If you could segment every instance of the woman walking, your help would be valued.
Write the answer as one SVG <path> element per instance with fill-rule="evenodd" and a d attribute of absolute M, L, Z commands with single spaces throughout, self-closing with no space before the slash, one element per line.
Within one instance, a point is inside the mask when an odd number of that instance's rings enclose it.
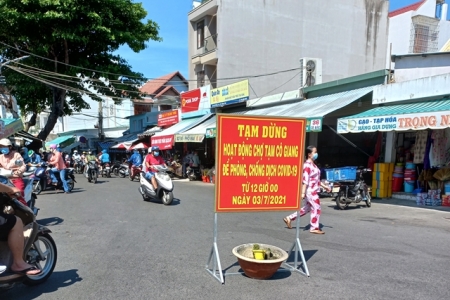
<path fill-rule="evenodd" d="M 332 191 L 329 187 L 322 183 L 320 179 L 320 169 L 316 166 L 314 162 L 318 157 L 317 148 L 314 146 L 308 146 L 305 152 L 307 160 L 305 162 L 303 167 L 302 192 L 301 200 L 306 197 L 306 205 L 300 209 L 300 216 L 302 216 L 309 212 L 311 216 L 310 223 L 310 232 L 314 234 L 324 234 L 324 231 L 321 230 L 319 226 L 319 220 L 321 212 L 320 200 L 318 194 L 321 184 L 328 192 Z M 298 217 L 298 212 L 296 212 L 283 219 L 289 229 L 292 229 L 291 222 Z"/>

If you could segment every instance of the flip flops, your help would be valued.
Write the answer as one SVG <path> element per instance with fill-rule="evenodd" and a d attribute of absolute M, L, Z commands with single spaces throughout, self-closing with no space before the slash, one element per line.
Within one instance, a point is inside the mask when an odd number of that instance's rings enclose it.
<path fill-rule="evenodd" d="M 16 271 L 12 270 L 11 271 L 12 273 L 22 275 L 28 275 L 32 276 L 40 274 L 41 272 L 41 270 L 34 266 L 30 267 L 26 269 Z M 32 271 L 36 271 L 34 270 L 39 270 L 40 272 L 35 274 L 27 274 L 27 272 Z"/>

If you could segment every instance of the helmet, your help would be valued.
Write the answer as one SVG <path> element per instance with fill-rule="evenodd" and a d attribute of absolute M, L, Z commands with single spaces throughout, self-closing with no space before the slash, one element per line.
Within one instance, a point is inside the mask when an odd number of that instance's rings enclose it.
<path fill-rule="evenodd" d="M 88 151 L 88 154 L 92 154 L 92 151 Z"/>
<path fill-rule="evenodd" d="M 76 150 L 74 150 L 74 153 L 78 153 L 78 151 Z"/>
<path fill-rule="evenodd" d="M 103 149 L 102 151 L 103 153 L 107 153 L 107 149 Z"/>
<path fill-rule="evenodd" d="M 83 154 L 86 154 L 86 151 L 83 151 Z"/>
<path fill-rule="evenodd" d="M 150 152 L 157 151 L 159 151 L 160 150 L 158 146 L 152 146 L 150 150 Z"/>
<path fill-rule="evenodd" d="M 56 144 L 52 144 L 48 147 L 51 149 L 56 149 L 57 147 L 57 145 Z"/>
<path fill-rule="evenodd" d="M 12 146 L 12 144 L 10 140 L 6 138 L 4 138 L 0 140 L 0 145 L 7 146 Z"/>
<path fill-rule="evenodd" d="M 32 156 L 35 152 L 33 150 L 29 150 L 28 152 L 28 156 Z"/>

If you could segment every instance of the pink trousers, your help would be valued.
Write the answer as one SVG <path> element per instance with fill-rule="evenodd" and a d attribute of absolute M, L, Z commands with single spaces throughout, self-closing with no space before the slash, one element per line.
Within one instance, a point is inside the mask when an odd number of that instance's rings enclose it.
<path fill-rule="evenodd" d="M 310 212 L 310 231 L 314 230 L 319 229 L 319 221 L 321 213 L 321 209 L 320 200 L 318 195 L 315 191 L 311 194 L 307 194 L 306 197 L 306 205 L 300 209 L 300 218 L 309 212 Z M 298 216 L 298 212 L 295 212 L 287 217 L 291 220 L 295 220 Z"/>

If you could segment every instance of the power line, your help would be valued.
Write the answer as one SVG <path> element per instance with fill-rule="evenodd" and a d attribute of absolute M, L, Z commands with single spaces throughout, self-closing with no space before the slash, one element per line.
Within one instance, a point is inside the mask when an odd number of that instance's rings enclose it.
<path fill-rule="evenodd" d="M 35 57 L 55 63 L 61 64 L 67 66 L 76 68 L 82 70 L 103 74 L 113 75 L 121 77 L 123 76 L 129 78 L 133 78 L 141 80 L 156 80 L 167 81 L 166 79 L 156 78 L 151 78 L 132 76 L 128 76 L 123 74 L 107 72 L 99 71 L 94 69 L 86 68 L 74 65 L 69 64 L 51 59 L 23 50 L 0 41 L 0 43 L 7 47 L 11 48 L 34 57 Z M 232 80 L 238 79 L 255 78 L 276 75 L 301 69 L 300 67 L 295 68 L 284 70 L 269 73 L 254 75 L 240 76 L 225 78 L 220 78 L 216 79 L 215 84 L 219 81 Z M 196 79 L 187 79 L 183 80 L 177 80 L 175 81 L 183 82 L 188 81 L 195 82 L 199 81 Z"/>

